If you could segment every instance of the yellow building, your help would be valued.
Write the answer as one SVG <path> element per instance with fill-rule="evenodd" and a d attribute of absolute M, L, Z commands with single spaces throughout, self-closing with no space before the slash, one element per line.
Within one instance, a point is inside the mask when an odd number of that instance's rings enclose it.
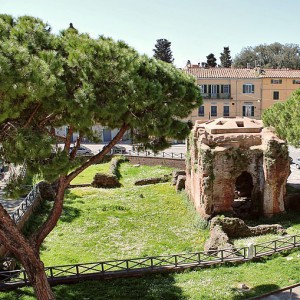
<path fill-rule="evenodd" d="M 262 112 L 267 108 L 271 106 L 275 103 L 285 101 L 290 95 L 293 91 L 300 88 L 300 70 L 294 70 L 282 69 L 274 70 L 268 69 L 261 75 L 262 81 Z"/>
<path fill-rule="evenodd" d="M 203 68 L 197 65 L 191 65 L 184 68 L 185 72 L 194 76 L 201 91 L 203 99 L 203 105 L 192 112 L 190 118 L 193 122 L 200 119 L 207 120 L 223 117 L 228 117 L 243 116 L 251 118 L 260 119 L 264 109 L 269 107 L 279 101 L 285 101 L 293 90 L 300 88 L 300 70 L 292 70 L 282 69 L 278 70 L 257 68 L 253 69 L 223 68 Z"/>

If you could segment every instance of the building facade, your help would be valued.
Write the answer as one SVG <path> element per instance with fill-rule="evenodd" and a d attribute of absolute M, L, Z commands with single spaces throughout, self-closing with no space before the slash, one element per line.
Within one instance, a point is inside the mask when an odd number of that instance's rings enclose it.
<path fill-rule="evenodd" d="M 294 90 L 300 88 L 300 70 L 294 70 L 282 69 L 278 70 L 257 68 L 253 69 L 247 68 L 243 69 L 233 68 L 204 68 L 197 65 L 190 65 L 183 69 L 183 71 L 194 76 L 201 91 L 203 99 L 203 105 L 193 111 L 189 119 L 195 123 L 196 120 L 209 120 L 221 117 L 246 117 L 260 119 L 264 110 L 279 101 L 285 101 Z"/>

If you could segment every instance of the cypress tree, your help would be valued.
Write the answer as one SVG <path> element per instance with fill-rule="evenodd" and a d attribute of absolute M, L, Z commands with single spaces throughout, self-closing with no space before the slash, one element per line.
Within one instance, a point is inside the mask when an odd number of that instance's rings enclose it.
<path fill-rule="evenodd" d="M 216 59 L 213 53 L 210 53 L 207 57 L 207 66 L 212 68 L 216 67 L 217 63 L 216 64 Z"/>
<path fill-rule="evenodd" d="M 220 55 L 221 67 L 228 68 L 230 68 L 232 63 L 229 47 L 224 47 L 222 54 L 221 52 Z"/>
<path fill-rule="evenodd" d="M 173 63 L 174 60 L 172 55 L 171 46 L 171 42 L 170 42 L 166 39 L 158 39 L 155 45 L 155 49 L 153 49 L 154 53 L 154 58 L 164 61 L 168 63 Z"/>

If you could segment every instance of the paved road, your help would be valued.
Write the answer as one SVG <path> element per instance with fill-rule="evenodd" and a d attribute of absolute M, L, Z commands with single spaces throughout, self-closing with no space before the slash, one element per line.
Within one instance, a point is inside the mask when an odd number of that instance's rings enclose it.
<path fill-rule="evenodd" d="M 23 199 L 24 198 L 15 200 L 15 199 L 6 198 L 4 195 L 4 191 L 5 183 L 8 179 L 8 173 L 4 173 L 6 174 L 3 180 L 0 180 L 0 204 L 6 209 L 9 214 L 11 214 L 18 208 L 20 204 L 23 200 Z"/>
<path fill-rule="evenodd" d="M 177 145 L 173 145 L 164 151 L 164 152 L 173 153 L 185 153 L 186 151 L 186 145 L 184 144 L 175 144 Z M 94 154 L 98 153 L 106 144 L 107 143 L 100 143 L 98 144 L 81 144 L 84 146 L 90 149 L 91 149 Z M 126 151 L 132 150 L 132 145 L 127 143 L 121 143 L 117 145 L 121 145 L 126 148 Z"/>
<path fill-rule="evenodd" d="M 292 289 L 292 291 L 288 290 L 284 291 L 271 295 L 258 298 L 261 300 L 293 300 L 300 299 L 300 288 L 299 286 L 297 287 Z"/>

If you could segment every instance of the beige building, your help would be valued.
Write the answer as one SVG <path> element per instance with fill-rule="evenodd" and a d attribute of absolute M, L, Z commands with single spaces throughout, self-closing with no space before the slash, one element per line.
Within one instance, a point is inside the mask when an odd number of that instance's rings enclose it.
<path fill-rule="evenodd" d="M 300 87 L 300 70 L 278 69 L 280 70 L 256 68 L 254 69 L 247 68 L 243 69 L 235 68 L 204 68 L 197 65 L 190 65 L 183 69 L 186 73 L 193 75 L 196 79 L 202 94 L 203 100 L 203 104 L 191 114 L 190 118 L 195 124 L 195 120 L 208 120 L 223 117 L 246 117 L 260 119 L 264 110 L 279 101 L 285 101 L 292 92 Z"/>

